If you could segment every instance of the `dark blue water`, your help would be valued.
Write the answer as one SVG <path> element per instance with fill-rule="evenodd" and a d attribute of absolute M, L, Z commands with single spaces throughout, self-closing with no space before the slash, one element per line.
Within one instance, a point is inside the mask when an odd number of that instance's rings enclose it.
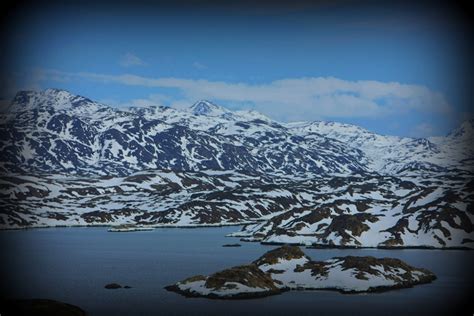
<path fill-rule="evenodd" d="M 1 284 L 3 295 L 14 298 L 46 298 L 59 300 L 79 306 L 92 315 L 114 314 L 123 315 L 276 315 L 429 315 L 441 314 L 451 315 L 472 300 L 472 271 L 474 259 L 474 251 L 408 250 L 327 250 L 305 249 L 306 253 L 316 260 L 323 260 L 336 256 L 352 255 L 399 258 L 414 266 L 427 268 L 437 274 L 438 279 L 433 283 L 412 288 L 374 294 L 346 295 L 329 291 L 299 291 L 255 300 L 228 301 L 188 298 L 167 291 L 162 288 L 192 275 L 212 273 L 224 268 L 251 262 L 273 247 L 252 243 L 243 243 L 241 248 L 221 248 L 224 243 L 235 243 L 237 239 L 223 237 L 228 233 L 239 229 L 235 227 L 219 228 L 181 229 L 159 229 L 150 232 L 110 233 L 104 228 L 58 228 L 0 232 L 0 239 L 2 243 L 2 277 Z M 106 290 L 103 285 L 113 282 L 132 286 L 132 289 Z M 472 315 L 474 310 L 466 309 L 466 315 Z"/>

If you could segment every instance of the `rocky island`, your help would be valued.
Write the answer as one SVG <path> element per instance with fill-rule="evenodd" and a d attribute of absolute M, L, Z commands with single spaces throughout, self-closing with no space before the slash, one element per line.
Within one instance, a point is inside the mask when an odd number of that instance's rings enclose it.
<path fill-rule="evenodd" d="M 116 225 L 112 226 L 107 230 L 110 232 L 125 232 L 144 231 L 150 231 L 154 230 L 154 228 L 149 226 L 141 225 L 127 224 L 123 224 L 121 225 Z"/>
<path fill-rule="evenodd" d="M 299 247 L 286 245 L 265 253 L 262 257 L 247 265 L 233 267 L 207 276 L 199 275 L 191 277 L 166 287 L 167 290 L 176 292 L 187 297 L 204 297 L 214 299 L 240 299 L 255 298 L 278 294 L 290 290 L 333 290 L 345 293 L 377 292 L 410 287 L 420 284 L 429 283 L 437 278 L 433 273 L 425 269 L 413 267 L 398 259 L 392 258 L 359 257 L 353 256 L 337 257 L 324 261 L 314 261 L 303 252 Z"/>

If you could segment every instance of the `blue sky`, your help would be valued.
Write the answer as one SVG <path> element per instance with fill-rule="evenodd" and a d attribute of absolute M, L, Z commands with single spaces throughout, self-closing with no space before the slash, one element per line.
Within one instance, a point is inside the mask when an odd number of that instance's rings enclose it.
<path fill-rule="evenodd" d="M 294 5 L 282 4 L 270 7 L 257 5 L 228 6 L 206 5 L 167 6 L 156 4 L 150 7 L 129 5 L 112 8 L 97 6 L 45 6 L 24 13 L 10 24 L 11 32 L 7 41 L 7 71 L 2 92 L 7 99 L 18 89 L 62 88 L 116 106 L 158 104 L 184 108 L 203 98 L 233 109 L 254 109 L 280 121 L 309 120 L 331 120 L 356 124 L 378 133 L 418 137 L 444 134 L 472 115 L 468 103 L 468 83 L 464 72 L 468 67 L 465 27 L 460 19 L 442 8 L 364 4 L 360 6 L 344 2 L 311 4 L 303 1 Z"/>

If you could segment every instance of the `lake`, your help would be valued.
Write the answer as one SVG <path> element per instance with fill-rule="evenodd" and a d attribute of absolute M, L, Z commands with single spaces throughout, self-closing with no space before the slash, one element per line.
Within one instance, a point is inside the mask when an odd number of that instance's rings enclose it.
<path fill-rule="evenodd" d="M 244 243 L 238 248 L 224 248 L 222 244 L 239 242 L 237 238 L 224 237 L 228 233 L 237 231 L 239 227 L 204 228 L 194 229 L 169 228 L 150 231 L 123 233 L 109 233 L 105 227 L 73 228 L 50 228 L 0 232 L 0 240 L 2 244 L 2 273 L 1 290 L 3 295 L 12 298 L 45 298 L 58 300 L 79 306 L 91 315 L 115 314 L 116 315 L 245 315 L 249 314 L 270 315 L 433 315 L 438 314 L 453 315 L 454 310 L 472 301 L 472 274 L 474 258 L 474 251 L 450 250 L 412 250 L 342 249 L 304 249 L 313 260 L 323 260 L 336 256 L 352 255 L 399 258 L 416 267 L 428 268 L 439 277 L 433 283 L 405 289 L 373 294 L 346 295 L 330 291 L 295 291 L 260 299 L 233 301 L 210 300 L 202 298 L 186 298 L 163 289 L 167 285 L 197 274 L 209 274 L 228 267 L 251 262 L 275 246 L 266 246 L 255 243 Z M 133 287 L 130 289 L 106 290 L 103 285 L 114 282 Z M 465 313 L 472 316 L 474 308 Z"/>

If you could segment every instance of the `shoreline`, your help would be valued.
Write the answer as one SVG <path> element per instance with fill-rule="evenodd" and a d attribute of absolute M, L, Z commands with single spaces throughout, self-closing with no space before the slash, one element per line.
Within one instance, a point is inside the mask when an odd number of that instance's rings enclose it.
<path fill-rule="evenodd" d="M 422 245 L 416 246 L 396 246 L 392 247 L 386 246 L 362 246 L 340 245 L 334 245 L 316 244 L 308 245 L 300 243 L 294 243 L 272 242 L 268 242 L 260 241 L 259 243 L 263 245 L 272 245 L 276 246 L 287 245 L 296 245 L 304 247 L 307 249 L 359 249 L 392 250 L 446 250 L 474 250 L 474 248 L 466 247 L 462 246 L 446 247 L 438 247 Z M 248 241 L 240 239 L 240 241 L 245 242 L 259 242 L 257 241 Z"/>
<path fill-rule="evenodd" d="M 307 249 L 363 249 L 386 250 L 449 250 L 472 251 L 474 248 L 461 246 L 445 247 L 437 247 L 424 245 L 410 246 L 397 246 L 393 247 L 385 246 L 362 246 L 340 245 L 313 244 L 309 245 L 301 243 L 267 242 L 255 240 L 256 241 L 251 241 L 241 238 L 238 240 L 246 243 L 259 243 L 262 245 L 274 246 L 291 245 L 295 245 L 303 247 Z M 143 232 L 153 231 L 155 229 L 174 229 L 178 228 L 185 229 L 214 228 L 241 226 L 255 223 L 255 221 L 248 222 L 231 223 L 209 224 L 177 225 L 165 224 L 145 225 L 145 227 L 150 229 L 140 229 L 132 231 L 108 231 L 115 233 L 120 232 L 124 233 Z M 0 228 L 0 232 L 5 231 L 10 231 L 33 230 L 37 229 L 60 228 L 113 228 L 114 225 L 96 224 L 90 225 L 65 225 L 43 226 L 30 226 L 22 227 Z M 227 238 L 239 238 L 238 236 L 224 236 Z"/>
<path fill-rule="evenodd" d="M 235 226 L 239 226 L 251 224 L 255 222 L 241 222 L 237 223 L 231 223 L 209 224 L 201 224 L 183 225 L 163 224 L 145 225 L 144 227 L 153 229 L 170 228 L 187 228 L 191 229 L 215 227 L 217 228 L 222 227 Z M 0 228 L 0 232 L 3 231 L 10 231 L 33 230 L 37 229 L 58 228 L 91 228 L 98 227 L 113 228 L 115 225 L 97 224 L 91 224 L 89 225 L 63 225 L 41 226 L 32 226 L 18 227 Z"/>

